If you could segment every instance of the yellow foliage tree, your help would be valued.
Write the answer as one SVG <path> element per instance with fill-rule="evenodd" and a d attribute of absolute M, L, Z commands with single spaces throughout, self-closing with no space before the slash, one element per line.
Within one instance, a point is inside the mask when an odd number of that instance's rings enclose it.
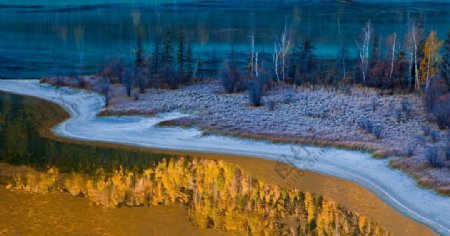
<path fill-rule="evenodd" d="M 439 40 L 435 31 L 431 31 L 424 45 L 423 51 L 424 55 L 420 63 L 420 82 L 425 84 L 426 92 L 428 89 L 431 77 L 437 75 L 439 72 L 439 68 L 440 58 L 439 51 L 443 44 L 442 41 Z"/>

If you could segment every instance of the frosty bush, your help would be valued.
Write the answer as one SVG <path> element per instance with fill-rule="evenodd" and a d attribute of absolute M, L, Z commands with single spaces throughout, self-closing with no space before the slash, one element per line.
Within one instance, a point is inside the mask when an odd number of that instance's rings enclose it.
<path fill-rule="evenodd" d="M 238 69 L 236 67 L 226 63 L 223 68 L 219 75 L 219 78 L 222 85 L 225 91 L 225 92 L 230 93 L 238 92 L 238 91 L 242 90 L 242 84 L 243 82 L 240 74 Z"/>
<path fill-rule="evenodd" d="M 248 86 L 249 96 L 250 101 L 253 106 L 261 106 L 262 104 L 262 89 L 261 82 L 259 81 L 251 81 Z"/>
<path fill-rule="evenodd" d="M 426 153 L 426 157 L 428 161 L 431 165 L 431 166 L 436 168 L 440 168 L 443 166 L 443 162 L 442 161 L 439 157 L 438 150 L 436 147 L 431 147 L 427 149 Z"/>
<path fill-rule="evenodd" d="M 373 134 L 378 139 L 382 137 L 382 126 L 377 124 L 372 124 L 374 123 L 370 120 L 366 118 L 364 118 L 359 121 L 358 122 L 359 127 L 364 130 L 368 132 Z"/>

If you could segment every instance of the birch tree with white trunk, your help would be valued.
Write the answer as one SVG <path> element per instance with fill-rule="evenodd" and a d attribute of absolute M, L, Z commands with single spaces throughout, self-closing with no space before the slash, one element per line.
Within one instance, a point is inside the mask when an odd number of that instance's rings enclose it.
<path fill-rule="evenodd" d="M 356 43 L 359 53 L 359 57 L 361 69 L 363 77 L 363 81 L 364 83 L 367 79 L 368 70 L 369 62 L 369 47 L 373 32 L 373 27 L 371 21 L 369 20 L 362 29 L 359 37 L 356 41 Z"/>
<path fill-rule="evenodd" d="M 409 81 L 411 84 L 413 77 L 413 71 L 414 73 L 415 90 L 418 91 L 420 90 L 420 71 L 418 67 L 419 67 L 418 52 L 419 43 L 421 39 L 421 31 L 419 27 L 417 25 L 415 21 L 411 21 L 409 25 L 408 26 L 408 31 L 405 37 L 405 41 L 404 45 L 407 52 L 409 64 Z"/>
<path fill-rule="evenodd" d="M 392 77 L 394 66 L 396 46 L 396 41 L 397 35 L 398 34 L 394 33 L 388 38 L 388 44 L 390 48 L 390 68 L 389 79 L 392 80 Z"/>
<path fill-rule="evenodd" d="M 289 51 L 291 46 L 290 31 L 289 29 L 288 31 L 287 25 L 285 25 L 284 30 L 281 34 L 280 38 L 277 37 L 275 42 L 274 45 L 274 50 L 273 59 L 275 72 L 277 79 L 278 84 L 280 80 L 284 80 L 286 76 L 286 63 Z M 281 71 L 281 79 L 279 74 Z"/>

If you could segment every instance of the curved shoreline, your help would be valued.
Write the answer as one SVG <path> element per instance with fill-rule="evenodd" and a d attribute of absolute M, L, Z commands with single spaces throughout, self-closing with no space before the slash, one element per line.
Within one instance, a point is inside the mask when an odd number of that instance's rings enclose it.
<path fill-rule="evenodd" d="M 429 226 L 441 234 L 450 235 L 450 212 L 445 212 L 445 209 L 450 209 L 450 201 L 448 197 L 438 195 L 430 190 L 420 188 L 413 179 L 398 170 L 392 170 L 389 166 L 389 160 L 373 160 L 370 154 L 361 152 L 308 146 L 300 149 L 299 145 L 278 144 L 262 141 L 257 141 L 212 135 L 204 137 L 198 129 L 167 128 L 155 127 L 156 123 L 185 115 L 178 113 L 168 113 L 152 118 L 138 116 L 122 117 L 95 117 L 103 105 L 103 100 L 99 95 L 89 92 L 65 88 L 56 90 L 52 87 L 47 85 L 40 85 L 38 81 L 10 81 L 0 80 L 0 90 L 25 95 L 37 97 L 61 105 L 71 116 L 68 120 L 56 126 L 52 131 L 59 136 L 82 140 L 110 142 L 137 146 L 175 150 L 186 150 L 203 152 L 237 154 L 276 160 L 283 154 L 289 157 L 293 156 L 291 146 L 302 152 L 300 161 L 294 158 L 289 159 L 298 167 L 346 179 L 360 184 L 368 188 L 390 205 L 402 213 Z M 316 159 L 311 158 L 320 154 Z"/>

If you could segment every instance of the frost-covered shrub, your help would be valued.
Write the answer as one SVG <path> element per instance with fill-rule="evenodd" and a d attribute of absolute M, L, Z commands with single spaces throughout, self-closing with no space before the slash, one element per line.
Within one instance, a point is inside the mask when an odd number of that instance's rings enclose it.
<path fill-rule="evenodd" d="M 430 136 L 433 143 L 437 142 L 439 138 L 439 133 L 434 130 L 433 129 L 430 133 Z"/>
<path fill-rule="evenodd" d="M 431 166 L 436 168 L 440 168 L 443 166 L 443 162 L 442 161 L 439 157 L 438 149 L 435 147 L 431 147 L 427 149 L 426 153 L 426 157 Z"/>
<path fill-rule="evenodd" d="M 448 140 L 448 142 L 446 143 L 448 143 L 446 148 L 445 153 L 446 160 L 450 160 L 450 146 L 449 142 L 450 140 Z"/>
<path fill-rule="evenodd" d="M 131 95 L 132 88 L 134 81 L 134 73 L 128 70 L 125 70 L 122 76 L 122 81 L 125 86 L 126 93 L 129 98 Z"/>
<path fill-rule="evenodd" d="M 368 132 L 372 132 L 371 131 L 373 127 L 373 122 L 366 118 L 363 118 L 358 121 L 358 126 L 362 129 Z"/>
<path fill-rule="evenodd" d="M 395 109 L 394 113 L 395 111 L 395 116 L 397 120 L 397 122 L 401 122 L 400 121 L 402 117 L 403 113 L 401 109 Z"/>
<path fill-rule="evenodd" d="M 413 156 L 415 151 L 416 146 L 415 145 L 414 143 L 409 143 L 406 148 L 406 155 L 409 157 Z"/>
<path fill-rule="evenodd" d="M 406 98 L 401 101 L 401 108 L 402 112 L 407 116 L 405 117 L 409 117 L 411 115 L 413 108 L 412 110 L 412 105 L 410 101 Z"/>
<path fill-rule="evenodd" d="M 373 98 L 372 98 L 369 104 L 369 106 L 373 112 L 375 112 L 377 108 L 378 108 L 380 104 L 377 98 L 375 97 Z"/>
<path fill-rule="evenodd" d="M 292 100 L 294 96 L 292 92 L 293 91 L 287 91 L 284 95 L 284 103 L 287 104 L 291 103 Z"/>
<path fill-rule="evenodd" d="M 267 103 L 267 104 L 269 111 L 273 111 L 275 108 L 275 102 L 273 100 L 269 100 Z"/>
<path fill-rule="evenodd" d="M 248 86 L 249 96 L 250 101 L 253 106 L 261 106 L 262 104 L 262 89 L 261 82 L 259 81 L 251 81 Z"/>
<path fill-rule="evenodd" d="M 116 58 L 117 59 L 108 60 L 103 67 L 100 73 L 101 77 L 108 79 L 111 83 L 123 83 L 123 76 L 126 70 L 127 70 L 125 65 L 124 65 L 120 59 Z"/>
<path fill-rule="evenodd" d="M 105 103 L 105 107 L 108 107 L 111 97 L 111 88 L 110 81 L 107 79 L 102 79 L 100 86 L 101 92 L 104 98 Z"/>
<path fill-rule="evenodd" d="M 139 89 L 140 94 L 141 93 L 145 93 L 145 90 L 146 88 L 149 75 L 148 70 L 143 68 L 136 68 L 135 71 L 135 82 Z"/>
<path fill-rule="evenodd" d="M 368 132 L 373 134 L 378 139 L 382 137 L 382 126 L 378 124 L 372 124 L 374 123 L 370 120 L 366 118 L 364 118 L 359 121 L 358 122 L 359 127 L 364 130 Z"/>
<path fill-rule="evenodd" d="M 134 100 L 137 101 L 139 100 L 139 93 L 134 93 L 133 96 Z"/>
<path fill-rule="evenodd" d="M 432 111 L 434 117 L 440 129 L 445 129 L 446 127 L 450 127 L 450 95 L 446 95 L 439 98 L 436 101 Z"/>
<path fill-rule="evenodd" d="M 424 136 L 429 136 L 431 132 L 432 128 L 428 125 L 423 125 L 422 127 L 421 125 L 421 129 L 422 131 Z"/>
<path fill-rule="evenodd" d="M 425 95 L 425 104 L 428 111 L 432 111 L 435 108 L 437 99 L 442 96 L 446 95 L 448 93 L 448 89 L 447 86 L 443 80 L 434 77 L 429 79 L 432 81 Z"/>
<path fill-rule="evenodd" d="M 81 76 L 75 76 L 75 78 L 77 82 L 77 86 L 80 88 L 84 88 L 86 87 L 86 83 L 85 79 Z"/>
<path fill-rule="evenodd" d="M 382 126 L 380 125 L 374 125 L 372 128 L 371 133 L 378 139 L 380 139 L 382 136 Z"/>
<path fill-rule="evenodd" d="M 424 136 L 419 135 L 418 134 L 415 138 L 417 142 L 417 143 L 421 144 L 425 144 L 426 142 L 426 140 Z"/>
<path fill-rule="evenodd" d="M 220 81 L 226 93 L 232 93 L 237 92 L 243 88 L 241 88 L 243 82 L 240 74 L 238 69 L 236 67 L 226 63 L 220 73 L 219 76 Z"/>

